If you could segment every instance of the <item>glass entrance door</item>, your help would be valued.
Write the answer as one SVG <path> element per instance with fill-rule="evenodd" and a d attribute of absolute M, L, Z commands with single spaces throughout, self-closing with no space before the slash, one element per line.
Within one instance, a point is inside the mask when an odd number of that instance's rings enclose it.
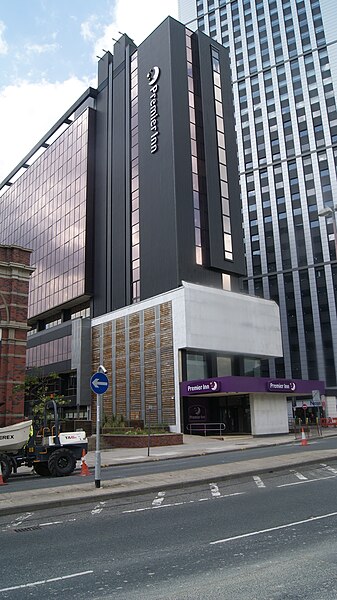
<path fill-rule="evenodd" d="M 226 427 L 225 434 L 251 433 L 250 408 L 249 396 L 242 396 L 237 395 L 233 396 L 227 396 L 219 399 L 219 408 L 220 422 L 224 423 Z"/>

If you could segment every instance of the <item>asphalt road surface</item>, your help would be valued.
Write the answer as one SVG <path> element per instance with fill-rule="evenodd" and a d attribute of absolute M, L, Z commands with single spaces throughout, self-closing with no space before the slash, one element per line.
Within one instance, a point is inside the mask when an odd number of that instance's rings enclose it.
<path fill-rule="evenodd" d="M 236 461 L 242 461 L 259 458 L 287 455 L 295 452 L 302 453 L 308 452 L 312 449 L 336 449 L 337 457 L 337 436 L 314 440 L 309 446 L 301 447 L 298 442 L 283 445 L 208 454 L 203 456 L 154 461 L 145 463 L 127 464 L 103 468 L 101 475 L 102 480 L 115 479 L 126 477 L 138 476 L 142 474 L 160 473 L 220 464 L 227 464 Z M 2 489 L 3 494 L 7 490 L 12 492 L 33 489 L 39 489 L 67 485 L 72 483 L 81 484 L 89 482 L 86 478 L 80 478 L 77 473 L 72 476 L 60 478 L 52 478 L 33 475 L 21 475 L 20 468 L 17 473 L 11 476 L 9 486 Z"/>
<path fill-rule="evenodd" d="M 228 482 L 209 481 L 197 487 L 175 490 L 158 490 L 154 493 L 126 499 L 110 500 L 91 505 L 77 506 L 0 517 L 1 569 L 0 598 L 25 600 L 38 597 L 70 599 L 169 600 L 337 600 L 336 556 L 337 548 L 337 462 L 256 475 Z"/>

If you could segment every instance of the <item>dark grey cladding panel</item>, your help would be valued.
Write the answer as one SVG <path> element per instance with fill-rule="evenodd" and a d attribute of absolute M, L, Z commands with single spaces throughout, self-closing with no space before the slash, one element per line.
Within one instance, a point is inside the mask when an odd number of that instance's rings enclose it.
<path fill-rule="evenodd" d="M 94 316 L 106 313 L 106 283 L 107 261 L 107 250 L 109 231 L 107 215 L 107 209 L 109 198 L 109 191 L 107 188 L 107 176 L 110 166 L 108 163 L 108 148 L 112 133 L 112 125 L 109 119 L 109 103 L 112 102 L 110 86 L 107 85 L 97 96 L 96 105 L 96 128 L 95 151 L 95 187 L 94 210 L 94 266 L 93 270 L 94 298 L 93 306 Z"/>
<path fill-rule="evenodd" d="M 50 374 L 56 373 L 60 374 L 62 373 L 66 373 L 72 370 L 71 364 L 71 360 L 61 361 L 56 363 L 52 363 L 44 366 L 39 367 L 39 372 L 42 376 L 46 376 Z M 27 369 L 28 375 L 36 373 L 36 368 L 31 369 Z"/>
<path fill-rule="evenodd" d="M 139 81 L 140 218 L 141 278 L 141 297 L 146 298 L 178 286 L 194 261 L 194 236 L 188 102 L 185 33 L 185 28 L 172 18 L 167 18 L 138 49 Z M 161 70 L 156 84 L 149 85 L 147 74 L 154 66 Z M 150 121 L 150 104 L 152 100 L 154 121 Z M 151 125 L 153 136 L 151 146 Z"/>
<path fill-rule="evenodd" d="M 228 52 L 225 48 L 198 30 L 196 34 L 198 40 L 201 88 L 204 132 L 206 181 L 210 252 L 210 266 L 228 272 L 241 275 L 245 273 L 240 194 L 238 180 L 237 148 L 235 136 L 234 121 L 234 111 L 231 86 Z M 234 261 L 229 261 L 224 259 L 223 235 L 217 143 L 211 51 L 212 45 L 218 49 L 220 55 L 221 75 L 226 142 L 228 181 L 230 200 L 232 235 Z"/>
<path fill-rule="evenodd" d="M 126 96 L 126 73 L 123 69 L 114 79 L 113 88 L 114 92 L 113 101 L 113 111 L 112 115 L 113 123 L 113 132 L 112 137 L 113 141 L 112 150 L 112 202 L 111 206 L 112 266 L 112 304 L 109 310 L 114 310 L 127 304 L 126 293 L 126 269 L 129 262 L 127 261 L 126 252 L 130 242 L 127 232 L 127 227 L 129 220 L 129 210 L 130 201 L 128 197 L 126 188 L 129 169 L 129 159 L 126 155 L 126 104 L 128 100 Z"/>
<path fill-rule="evenodd" d="M 33 334 L 27 337 L 27 348 L 32 348 L 40 345 L 54 340 L 61 339 L 72 334 L 72 321 L 67 321 L 48 329 L 44 330 Z"/>

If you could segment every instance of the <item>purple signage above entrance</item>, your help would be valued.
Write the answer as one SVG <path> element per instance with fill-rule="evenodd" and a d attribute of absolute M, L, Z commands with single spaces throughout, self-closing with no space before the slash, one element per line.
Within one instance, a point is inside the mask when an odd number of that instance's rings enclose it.
<path fill-rule="evenodd" d="M 187 383 L 187 393 L 190 394 L 195 393 L 199 393 L 217 392 L 221 391 L 221 383 L 218 381 L 212 380 L 214 381 L 206 381 L 196 382 L 190 383 L 192 384 Z"/>
<path fill-rule="evenodd" d="M 267 390 L 271 392 L 295 392 L 296 390 L 296 384 L 294 381 L 280 380 L 273 380 L 267 382 Z"/>
<path fill-rule="evenodd" d="M 302 380 L 274 379 L 258 377 L 228 376 L 212 379 L 180 382 L 181 396 L 187 396 L 197 394 L 201 395 L 212 393 L 239 393 L 243 394 L 248 393 L 283 393 L 289 395 L 305 395 L 312 394 L 313 390 L 317 390 L 321 394 L 325 394 L 325 385 L 323 381 L 311 380 Z"/>

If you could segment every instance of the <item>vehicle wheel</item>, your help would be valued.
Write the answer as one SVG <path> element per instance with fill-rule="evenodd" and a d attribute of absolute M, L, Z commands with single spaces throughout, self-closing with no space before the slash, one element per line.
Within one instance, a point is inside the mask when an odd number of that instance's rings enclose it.
<path fill-rule="evenodd" d="M 35 462 L 34 461 L 33 466 L 35 473 L 39 475 L 40 476 L 50 476 L 51 474 L 47 462 Z"/>
<path fill-rule="evenodd" d="M 65 448 L 61 448 L 53 452 L 49 458 L 48 463 L 49 470 L 52 476 L 59 477 L 70 475 L 74 470 L 76 466 L 76 460 L 73 454 L 69 449 Z"/>
<path fill-rule="evenodd" d="M 0 454 L 0 458 L 2 477 L 5 483 L 10 476 L 12 471 L 12 465 L 11 460 L 8 456 L 4 454 Z"/>

